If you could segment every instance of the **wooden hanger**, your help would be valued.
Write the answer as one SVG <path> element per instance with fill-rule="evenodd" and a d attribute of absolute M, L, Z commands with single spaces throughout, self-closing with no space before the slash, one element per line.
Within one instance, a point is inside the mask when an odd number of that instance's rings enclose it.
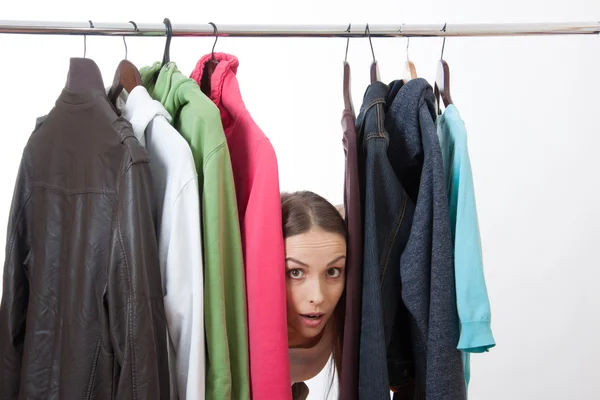
<path fill-rule="evenodd" d="M 445 44 L 445 37 L 444 39 L 441 57 L 438 62 L 436 74 L 436 80 L 434 86 L 434 92 L 437 102 L 437 108 L 438 114 L 441 114 L 440 96 L 444 104 L 444 107 L 447 108 L 451 104 L 453 104 L 453 102 L 450 90 L 450 72 L 449 67 L 447 62 L 443 60 L 443 55 Z"/>
<path fill-rule="evenodd" d="M 435 88 L 437 91 L 437 98 L 441 97 L 445 107 L 447 107 L 453 103 L 450 90 L 450 72 L 449 67 L 446 61 L 440 60 L 438 63 L 436 78 Z"/>
<path fill-rule="evenodd" d="M 405 82 L 407 82 L 418 77 L 414 63 L 409 59 L 409 54 L 408 50 L 409 50 L 410 37 L 408 37 L 407 40 L 406 55 L 407 53 L 407 60 L 404 65 L 404 69 L 403 78 Z"/>
<path fill-rule="evenodd" d="M 125 36 L 123 36 L 123 41 L 125 48 L 125 59 L 120 62 L 116 70 L 111 88 L 109 89 L 108 98 L 113 105 L 116 105 L 116 101 L 123 89 L 130 93 L 137 86 L 142 85 L 142 81 L 141 76 L 137 68 L 134 64 L 127 60 L 128 51 Z M 138 31 L 137 24 L 131 20 L 130 22 L 134 27 L 135 31 Z"/>
<path fill-rule="evenodd" d="M 379 72 L 378 65 L 375 57 L 373 45 L 371 39 L 371 35 L 369 27 L 369 23 L 368 25 L 367 23 L 365 32 L 368 36 L 370 46 L 372 54 L 373 60 L 370 69 L 370 80 L 371 84 L 376 83 L 374 82 L 380 81 L 380 77 Z"/>
<path fill-rule="evenodd" d="M 407 82 L 418 77 L 414 63 L 411 61 L 406 61 L 404 67 L 404 72 L 403 77 L 405 82 Z"/>
<path fill-rule="evenodd" d="M 351 79 L 350 66 L 347 60 L 348 51 L 349 45 L 349 38 L 348 36 L 345 55 L 345 59 L 343 65 L 343 94 L 344 106 L 346 110 L 351 110 L 354 115 L 354 110 L 352 101 L 351 90 Z M 346 32 L 350 32 L 351 26 L 350 23 Z"/>
<path fill-rule="evenodd" d="M 114 76 L 113 83 L 108 93 L 108 97 L 112 104 L 116 104 L 116 101 L 123 89 L 130 93 L 137 86 L 142 85 L 142 81 L 141 76 L 136 66 L 128 60 L 124 59 L 119 64 Z"/>
<path fill-rule="evenodd" d="M 216 26 L 213 22 L 208 22 L 213 28 L 213 32 L 215 36 L 215 41 L 214 41 L 211 54 L 212 54 L 211 59 L 205 63 L 204 68 L 201 79 L 201 83 L 200 86 L 202 91 L 206 96 L 210 97 L 211 93 L 211 79 L 214 72 L 218 63 L 218 62 L 215 58 L 214 50 L 219 36 L 218 30 Z"/>
<path fill-rule="evenodd" d="M 343 94 L 344 106 L 346 110 L 351 110 L 354 115 L 354 111 L 351 93 L 350 64 L 346 61 L 344 61 L 343 68 Z"/>
<path fill-rule="evenodd" d="M 373 61 L 370 68 L 370 78 L 371 84 L 377 82 L 381 80 L 380 78 L 378 64 L 376 60 L 373 60 Z"/>

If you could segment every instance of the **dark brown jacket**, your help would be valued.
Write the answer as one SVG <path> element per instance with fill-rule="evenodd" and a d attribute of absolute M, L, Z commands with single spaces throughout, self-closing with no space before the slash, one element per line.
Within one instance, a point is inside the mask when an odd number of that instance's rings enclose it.
<path fill-rule="evenodd" d="M 9 217 L 2 303 L 0 309 L 0 399 L 164 399 L 169 397 L 166 326 L 155 232 L 155 205 L 151 203 L 152 182 L 147 152 L 136 139 L 129 123 L 118 117 L 105 94 L 100 73 L 95 63 L 88 59 L 72 59 L 67 84 L 51 112 L 39 122 L 24 150 Z"/>
<path fill-rule="evenodd" d="M 346 108 L 343 113 L 342 121 L 343 133 L 343 141 L 346 159 L 344 197 L 345 218 L 348 232 L 347 257 L 347 269 L 345 299 L 345 318 L 343 334 L 342 367 L 340 382 L 340 400 L 354 400 L 358 398 L 359 352 L 361 323 L 363 256 L 363 235 L 361 197 L 358 162 L 357 137 L 354 112 L 351 108 Z"/>

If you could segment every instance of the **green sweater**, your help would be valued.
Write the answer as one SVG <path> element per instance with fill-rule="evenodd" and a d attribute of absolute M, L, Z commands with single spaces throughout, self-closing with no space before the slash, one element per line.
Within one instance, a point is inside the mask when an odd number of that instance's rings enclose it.
<path fill-rule="evenodd" d="M 211 100 L 202 93 L 197 83 L 179 72 L 175 63 L 170 63 L 161 70 L 161 62 L 140 70 L 143 83 L 153 98 L 160 101 L 173 118 L 172 124 L 189 143 L 196 165 L 200 191 L 203 234 L 205 324 L 206 340 L 206 400 L 227 399 L 250 399 L 249 376 L 248 335 L 243 257 L 234 183 L 230 157 L 218 109 Z M 158 78 L 154 81 L 159 70 Z"/>

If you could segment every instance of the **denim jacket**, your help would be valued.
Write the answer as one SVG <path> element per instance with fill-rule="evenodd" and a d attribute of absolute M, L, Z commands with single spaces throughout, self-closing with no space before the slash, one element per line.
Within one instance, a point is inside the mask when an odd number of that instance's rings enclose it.
<path fill-rule="evenodd" d="M 410 327 L 416 379 L 416 394 L 414 398 L 460 400 L 466 397 L 461 355 L 457 348 L 459 337 L 459 323 L 457 311 L 452 242 L 442 155 L 437 135 L 435 103 L 432 87 L 423 79 L 414 79 L 403 85 L 399 80 L 391 84 L 386 103 L 388 107 L 385 126 L 391 137 L 399 137 L 397 152 L 388 154 L 408 194 L 415 204 L 415 208 L 409 240 L 400 259 L 399 269 L 402 286 L 402 300 L 410 316 Z"/>
<path fill-rule="evenodd" d="M 376 82 L 367 89 L 357 123 L 357 130 L 359 137 L 359 171 L 363 193 L 365 231 L 364 236 L 363 289 L 360 347 L 359 380 L 359 399 L 389 399 L 390 385 L 406 390 L 413 385 L 414 373 L 410 343 L 408 316 L 400 298 L 401 288 L 399 267 L 400 257 L 408 241 L 415 205 L 405 191 L 390 160 L 398 147 L 395 143 L 402 139 L 397 135 L 390 135 L 385 127 L 388 86 L 380 82 Z M 392 335 L 394 324 L 397 319 L 397 335 Z M 391 344 L 394 350 L 393 355 L 388 352 Z"/>
<path fill-rule="evenodd" d="M 460 352 L 456 348 L 459 338 L 451 238 L 442 157 L 436 131 L 434 98 L 431 86 L 422 78 L 407 82 L 395 81 L 389 86 L 377 81 L 367 89 L 357 124 L 361 146 L 359 158 L 364 200 L 365 232 L 364 238 L 363 302 L 361 327 L 359 393 L 360 399 L 389 399 L 389 389 L 394 390 L 394 399 L 439 399 L 462 400 L 466 397 Z"/>

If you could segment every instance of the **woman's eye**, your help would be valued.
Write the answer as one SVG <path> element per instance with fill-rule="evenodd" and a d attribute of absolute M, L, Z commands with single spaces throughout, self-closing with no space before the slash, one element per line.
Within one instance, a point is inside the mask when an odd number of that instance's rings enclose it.
<path fill-rule="evenodd" d="M 304 276 L 304 272 L 302 270 L 298 269 L 291 269 L 293 270 L 289 270 L 288 273 L 289 277 L 293 279 L 299 279 L 303 277 Z"/>
<path fill-rule="evenodd" d="M 338 268 L 330 268 L 327 272 L 328 277 L 335 278 L 339 277 L 341 274 L 341 270 Z"/>

